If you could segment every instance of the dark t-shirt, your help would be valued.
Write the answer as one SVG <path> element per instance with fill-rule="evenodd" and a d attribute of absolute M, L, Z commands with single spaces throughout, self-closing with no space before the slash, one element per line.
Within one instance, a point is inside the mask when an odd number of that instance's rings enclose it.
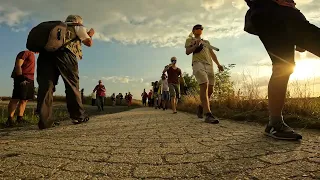
<path fill-rule="evenodd" d="M 266 2 L 273 1 L 279 4 L 279 5 L 291 7 L 295 7 L 296 3 L 295 4 L 294 0 L 262 0 L 264 1 L 258 0 L 245 0 L 249 6 L 250 6 L 255 3 L 262 3 Z"/>
<path fill-rule="evenodd" d="M 34 80 L 35 62 L 35 56 L 33 52 L 29 51 L 22 51 L 17 55 L 16 60 L 20 59 L 24 60 L 24 61 L 21 67 L 22 71 L 22 75 L 26 78 L 30 80 Z M 12 72 L 15 73 L 15 72 L 16 71 Z"/>
<path fill-rule="evenodd" d="M 174 69 L 171 67 L 170 67 L 167 72 L 168 76 L 168 83 L 179 84 L 179 76 L 181 76 L 181 70 L 180 68 Z"/>

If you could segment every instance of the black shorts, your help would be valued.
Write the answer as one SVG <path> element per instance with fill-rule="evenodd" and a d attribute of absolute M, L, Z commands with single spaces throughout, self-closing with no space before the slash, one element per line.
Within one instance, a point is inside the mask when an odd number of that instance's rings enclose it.
<path fill-rule="evenodd" d="M 247 12 L 246 19 L 246 25 L 252 26 L 255 32 L 259 37 L 268 52 L 273 64 L 282 64 L 287 65 L 291 67 L 295 65 L 294 57 L 295 53 L 295 45 L 308 51 L 316 55 L 316 56 L 320 56 L 320 29 L 314 25 L 310 23 L 300 11 L 296 9 L 288 7 L 278 5 L 277 3 L 270 1 L 265 1 L 269 3 L 257 7 L 253 7 Z M 250 29 L 249 27 L 245 28 L 246 29 Z"/>
<path fill-rule="evenodd" d="M 21 81 L 14 79 L 14 87 L 12 95 L 12 99 L 26 100 L 30 100 L 34 99 L 34 81 L 28 81 L 28 83 L 24 85 L 20 85 Z"/>

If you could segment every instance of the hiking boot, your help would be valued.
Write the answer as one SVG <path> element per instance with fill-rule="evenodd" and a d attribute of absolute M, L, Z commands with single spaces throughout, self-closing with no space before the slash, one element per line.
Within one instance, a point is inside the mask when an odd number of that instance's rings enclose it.
<path fill-rule="evenodd" d="M 89 121 L 89 117 L 87 116 L 83 117 L 85 118 L 72 118 L 72 123 L 74 124 L 78 124 L 83 123 Z"/>
<path fill-rule="evenodd" d="M 214 117 L 212 113 L 207 113 L 206 116 L 205 121 L 206 123 L 217 124 L 219 123 L 219 120 L 215 117 Z"/>
<path fill-rule="evenodd" d="M 268 124 L 265 130 L 265 135 L 269 136 L 276 139 L 283 140 L 298 140 L 302 139 L 302 136 L 300 134 L 293 132 L 295 131 L 286 124 L 281 122 L 282 123 L 280 123 L 276 125 L 270 125 Z"/>
<path fill-rule="evenodd" d="M 203 117 L 203 107 L 200 105 L 199 105 L 197 110 L 197 114 L 198 118 L 202 119 Z"/>
<path fill-rule="evenodd" d="M 30 124 L 28 122 L 24 120 L 22 116 L 18 116 L 16 122 L 18 125 L 25 125 Z"/>
<path fill-rule="evenodd" d="M 15 123 L 11 117 L 8 117 L 8 118 L 5 124 L 6 125 L 4 126 L 9 128 L 14 126 L 15 124 Z"/>

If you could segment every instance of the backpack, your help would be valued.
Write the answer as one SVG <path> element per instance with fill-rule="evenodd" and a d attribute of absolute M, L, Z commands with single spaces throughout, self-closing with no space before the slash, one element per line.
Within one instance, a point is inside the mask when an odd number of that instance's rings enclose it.
<path fill-rule="evenodd" d="M 71 42 L 77 39 L 77 38 L 73 39 L 70 41 L 66 42 L 66 39 L 69 39 L 70 35 L 70 33 L 67 29 L 68 26 L 82 26 L 81 24 L 77 23 L 68 24 L 64 22 L 60 21 L 45 21 L 47 22 L 43 22 L 31 29 L 28 36 L 26 46 L 28 50 L 35 52 L 40 52 L 44 50 L 49 51 L 47 52 L 52 52 L 56 51 L 65 46 Z"/>

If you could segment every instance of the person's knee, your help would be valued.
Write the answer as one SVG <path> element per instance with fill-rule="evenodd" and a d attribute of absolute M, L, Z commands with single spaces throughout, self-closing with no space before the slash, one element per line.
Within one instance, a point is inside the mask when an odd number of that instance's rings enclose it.
<path fill-rule="evenodd" d="M 20 100 L 19 103 L 20 105 L 24 105 L 27 104 L 28 100 Z"/>
<path fill-rule="evenodd" d="M 11 99 L 9 103 L 10 104 L 16 104 L 21 100 L 17 99 Z"/>
<path fill-rule="evenodd" d="M 204 83 L 203 83 L 199 85 L 200 87 L 200 92 L 206 92 L 208 89 L 208 82 Z"/>
<path fill-rule="evenodd" d="M 280 64 L 274 64 L 272 68 L 272 76 L 275 77 L 290 77 L 290 76 L 294 71 L 295 65 L 293 64 L 288 64 L 282 63 Z"/>

